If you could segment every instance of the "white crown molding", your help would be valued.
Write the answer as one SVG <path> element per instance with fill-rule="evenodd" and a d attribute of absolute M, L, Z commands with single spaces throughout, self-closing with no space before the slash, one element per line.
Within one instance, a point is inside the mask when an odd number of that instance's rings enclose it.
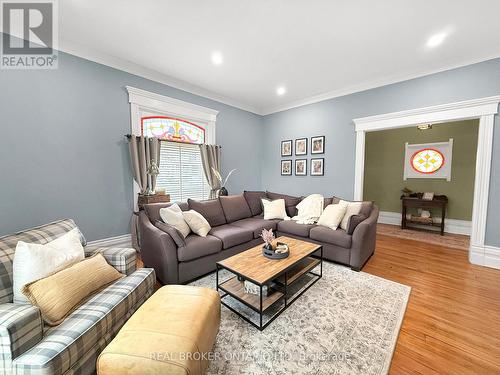
<path fill-rule="evenodd" d="M 260 114 L 264 116 L 279 112 L 336 98 L 369 90 L 426 76 L 447 71 L 454 69 L 460 68 L 498 58 L 500 57 L 500 53 L 496 53 L 479 58 L 469 60 L 463 63 L 455 64 L 449 64 L 442 68 L 438 69 L 424 71 L 420 70 L 411 73 L 401 74 L 363 82 L 362 83 L 338 90 L 333 90 L 325 93 L 294 101 L 280 105 L 271 106 L 263 108 Z"/>
<path fill-rule="evenodd" d="M 464 235 L 471 235 L 471 230 L 472 223 L 471 221 L 451 219 L 446 218 L 445 223 L 445 232 L 448 233 Z M 379 216 L 378 222 L 383 224 L 387 224 L 400 226 L 401 222 L 401 213 L 384 211 L 380 211 Z M 440 223 L 440 219 L 435 221 Z"/>
<path fill-rule="evenodd" d="M 242 102 L 167 75 L 121 58 L 116 57 L 65 39 L 61 38 L 59 42 L 59 50 L 91 61 L 133 74 L 148 79 L 215 101 L 250 112 L 263 116 L 339 97 L 421 77 L 486 61 L 500 57 L 499 53 L 493 54 L 470 60 L 466 62 L 458 64 L 448 64 L 446 67 L 429 71 L 417 71 L 410 73 L 397 75 L 368 81 L 342 89 L 332 91 L 279 105 L 262 108 Z"/>
<path fill-rule="evenodd" d="M 132 243 L 131 234 L 127 234 L 119 236 L 106 238 L 98 240 L 91 241 L 87 243 L 87 246 L 91 246 L 108 247 L 115 246 L 132 247 Z"/>
<path fill-rule="evenodd" d="M 260 109 L 256 107 L 224 96 L 211 91 L 178 79 L 172 77 L 159 72 L 134 63 L 84 46 L 61 38 L 59 45 L 59 50 L 72 55 L 123 71 L 157 82 L 161 83 L 180 90 L 212 100 L 253 113 L 260 115 L 262 114 Z"/>

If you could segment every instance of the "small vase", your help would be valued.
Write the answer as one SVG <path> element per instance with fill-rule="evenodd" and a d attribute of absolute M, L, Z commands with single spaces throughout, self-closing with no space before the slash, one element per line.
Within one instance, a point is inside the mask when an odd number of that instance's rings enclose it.
<path fill-rule="evenodd" d="M 224 186 L 220 188 L 219 191 L 219 196 L 228 196 L 228 192 L 226 188 Z"/>

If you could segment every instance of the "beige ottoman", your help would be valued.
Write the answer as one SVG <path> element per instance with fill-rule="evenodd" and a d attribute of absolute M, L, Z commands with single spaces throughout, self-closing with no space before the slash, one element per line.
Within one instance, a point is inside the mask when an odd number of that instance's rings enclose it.
<path fill-rule="evenodd" d="M 194 375 L 203 374 L 209 363 L 209 353 L 213 348 L 220 323 L 220 296 L 216 291 L 205 288 L 177 285 L 169 285 L 161 288 L 137 310 L 125 324 L 116 336 L 100 355 L 97 362 L 97 374 L 102 375 L 140 374 L 142 375 L 165 374 Z"/>

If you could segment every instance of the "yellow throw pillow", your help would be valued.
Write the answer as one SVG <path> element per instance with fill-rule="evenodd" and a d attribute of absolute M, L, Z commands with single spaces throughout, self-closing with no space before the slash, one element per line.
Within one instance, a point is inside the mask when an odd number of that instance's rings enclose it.
<path fill-rule="evenodd" d="M 93 256 L 83 260 L 51 275 L 25 285 L 22 289 L 22 293 L 30 300 L 32 304 L 40 309 L 44 321 L 49 325 L 53 326 L 59 324 L 88 297 L 105 286 L 125 276 L 108 264 L 102 254 L 98 253 Z"/>

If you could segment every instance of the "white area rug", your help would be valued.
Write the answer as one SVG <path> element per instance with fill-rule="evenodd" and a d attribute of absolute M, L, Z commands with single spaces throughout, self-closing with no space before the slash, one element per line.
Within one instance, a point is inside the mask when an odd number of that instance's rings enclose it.
<path fill-rule="evenodd" d="M 386 374 L 389 369 L 392 356 L 410 293 L 410 287 L 328 262 L 323 263 L 323 277 L 300 297 L 262 332 L 252 326 L 222 305 L 222 321 L 208 374 L 230 375 L 243 374 L 259 375 L 284 374 Z M 211 274 L 191 284 L 215 289 L 215 274 Z M 227 279 L 227 274 L 220 279 Z"/>

